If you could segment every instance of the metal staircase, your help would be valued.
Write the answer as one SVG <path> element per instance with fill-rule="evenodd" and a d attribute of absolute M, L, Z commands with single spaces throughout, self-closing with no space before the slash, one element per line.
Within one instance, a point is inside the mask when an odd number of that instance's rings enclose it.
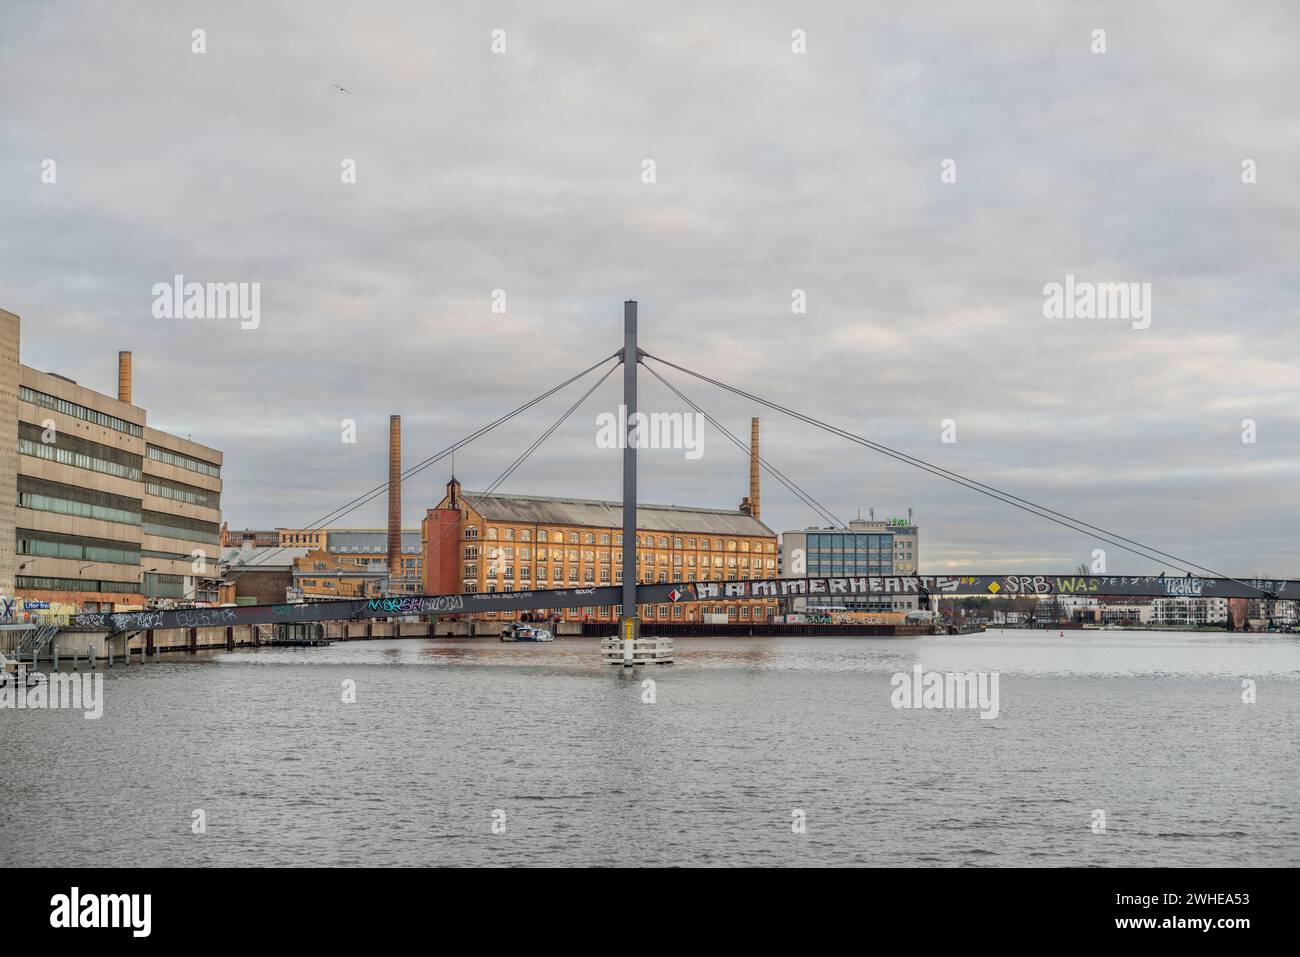
<path fill-rule="evenodd" d="M 29 631 L 18 643 L 15 650 L 19 658 L 39 657 L 40 654 L 60 632 L 60 626 L 56 624 L 38 624 Z"/>

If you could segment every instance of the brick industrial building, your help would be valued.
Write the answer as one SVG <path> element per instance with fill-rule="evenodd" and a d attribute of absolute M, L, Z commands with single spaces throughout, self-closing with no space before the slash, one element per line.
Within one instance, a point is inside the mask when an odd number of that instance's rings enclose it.
<path fill-rule="evenodd" d="M 617 585 L 623 583 L 621 502 L 468 492 L 452 477 L 440 503 L 428 511 L 421 527 L 425 593 L 488 592 Z M 719 581 L 777 576 L 777 535 L 760 521 L 756 450 L 751 456 L 750 495 L 735 510 L 638 504 L 637 580 L 642 582 Z M 643 606 L 638 610 L 643 621 L 701 621 L 704 614 L 724 614 L 734 622 L 764 621 L 776 613 L 775 599 L 731 600 L 717 606 L 689 603 Z M 567 620 L 617 621 L 619 606 L 594 606 L 566 610 L 561 616 Z M 515 618 L 515 613 L 501 612 L 500 618 Z"/>
<path fill-rule="evenodd" d="M 385 594 L 418 594 L 422 587 L 422 565 L 420 529 L 400 529 L 400 564 L 396 578 L 389 575 L 389 555 L 390 531 L 385 528 L 345 528 L 309 529 L 291 528 L 232 530 L 227 527 L 222 529 L 221 537 L 223 548 L 239 550 L 286 549 L 306 549 L 299 554 L 324 553 L 330 560 L 345 566 L 340 572 L 348 572 L 359 568 L 380 579 Z"/>

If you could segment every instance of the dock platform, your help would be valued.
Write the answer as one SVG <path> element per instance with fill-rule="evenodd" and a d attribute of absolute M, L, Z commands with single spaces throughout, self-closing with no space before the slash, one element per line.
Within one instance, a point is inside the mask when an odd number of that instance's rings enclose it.
<path fill-rule="evenodd" d="M 647 664 L 671 664 L 673 660 L 673 643 L 670 637 L 641 637 L 629 640 L 616 636 L 602 638 L 601 645 L 602 656 L 607 663 L 629 667 Z"/>

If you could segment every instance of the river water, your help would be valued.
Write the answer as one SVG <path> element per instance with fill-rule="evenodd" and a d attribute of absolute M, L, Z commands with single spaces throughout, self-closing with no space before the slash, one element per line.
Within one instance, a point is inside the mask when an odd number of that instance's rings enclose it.
<path fill-rule="evenodd" d="M 595 640 L 569 639 L 543 645 L 445 639 L 355 641 L 314 649 L 265 649 L 206 654 L 113 668 L 105 674 L 103 716 L 87 721 L 78 710 L 0 710 L 0 865 L 962 865 L 1269 866 L 1300 865 L 1300 638 L 1166 633 L 1007 631 L 966 637 L 678 640 L 676 664 L 638 669 L 633 677 L 600 661 Z M 918 664 L 928 671 L 998 672 L 998 715 L 986 720 L 978 710 L 894 708 L 892 676 Z M 1254 681 L 1255 703 L 1242 702 L 1244 680 Z"/>

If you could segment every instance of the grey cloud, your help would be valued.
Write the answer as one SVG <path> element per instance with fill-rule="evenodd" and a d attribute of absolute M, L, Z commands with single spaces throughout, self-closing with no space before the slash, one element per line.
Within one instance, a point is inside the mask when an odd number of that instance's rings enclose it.
<path fill-rule="evenodd" d="M 1297 469 L 1296 210 L 1296 6 L 1151 4 L 816 5 L 663 3 L 626 10 L 593 3 L 490 5 L 134 4 L 131 18 L 100 4 L 8 5 L 1 12 L 0 305 L 24 316 L 24 361 L 111 391 L 115 350 L 136 351 L 138 397 L 152 416 L 228 453 L 226 511 L 233 525 L 305 524 L 384 479 L 382 431 L 389 412 L 403 412 L 410 464 L 618 347 L 622 298 L 640 299 L 645 348 L 915 454 L 1198 561 L 1240 572 L 1300 572 L 1289 521 Z M 925 558 L 952 570 L 1078 564 L 1092 542 L 763 411 L 765 452 L 841 517 L 917 509 Z M 614 496 L 618 461 L 592 442 L 594 412 L 618 403 L 611 381 L 506 486 L 517 491 Z M 263 283 L 262 329 L 151 319 L 151 285 L 175 275 Z M 744 459 L 712 433 L 699 463 L 661 452 L 643 457 L 646 500 L 735 505 L 744 493 Z M 1042 287 L 1072 271 L 1082 279 L 1151 281 L 1156 303 L 1152 328 L 1042 318 Z M 562 396 L 456 456 L 466 486 L 485 485 L 564 408 Z M 743 435 L 755 407 L 675 375 L 672 380 Z M 816 517 L 768 479 L 764 517 L 776 528 L 803 526 Z M 439 464 L 413 480 L 404 497 L 408 524 L 434 503 L 448 471 Z M 337 441 L 341 418 L 363 425 L 357 448 Z M 507 29 L 511 53 L 492 57 L 488 32 Z M 808 290 L 809 315 L 790 315 L 790 289 Z M 1259 444 L 1241 445 L 1239 421 L 1259 419 Z M 940 419 L 958 420 L 958 445 L 938 443 Z M 1243 157 L 1259 161 L 1259 184 L 1238 182 Z M 1107 29 L 1110 53 L 1087 52 L 1093 28 Z M 958 185 L 939 184 L 939 162 L 957 159 Z M 38 182 L 43 158 L 59 161 L 58 185 Z M 793 28 L 808 30 L 809 54 L 789 54 Z M 189 53 L 189 31 L 208 30 L 208 54 Z M 645 384 L 646 400 L 680 408 L 656 382 Z M 339 184 L 342 159 L 358 161 L 359 183 Z M 492 289 L 508 291 L 508 315 L 488 311 Z M 655 187 L 637 178 L 644 157 L 659 164 Z M 380 523 L 381 502 L 347 521 Z"/>

